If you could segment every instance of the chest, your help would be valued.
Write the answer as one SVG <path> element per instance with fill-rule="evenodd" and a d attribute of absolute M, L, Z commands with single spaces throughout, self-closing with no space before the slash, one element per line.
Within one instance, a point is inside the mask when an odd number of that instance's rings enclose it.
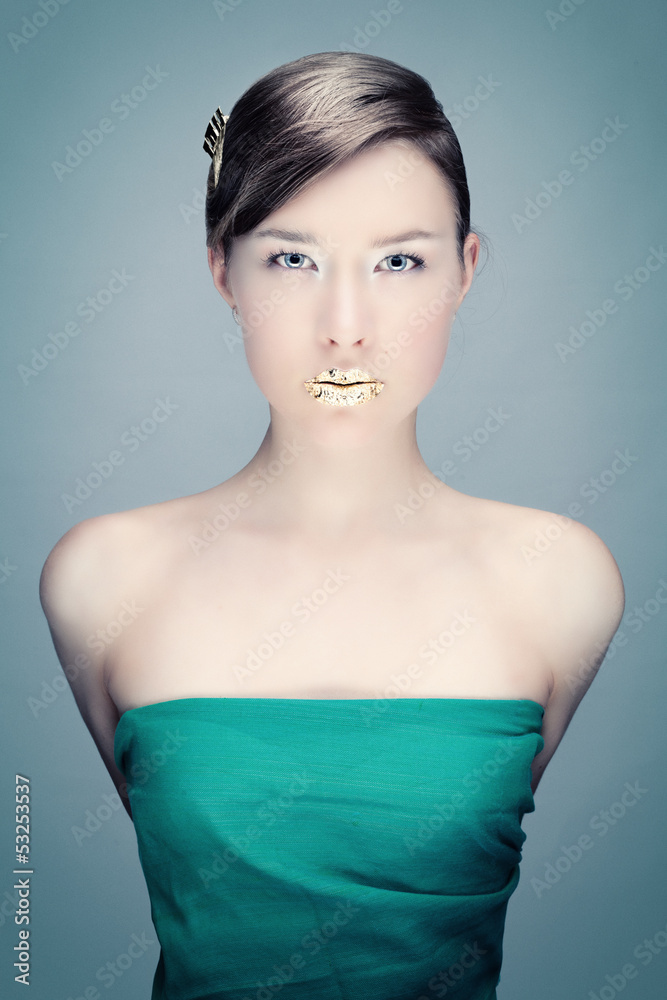
<path fill-rule="evenodd" d="M 110 693 L 120 708 L 157 699 L 209 694 L 230 697 L 372 697 L 396 687 L 407 697 L 496 697 L 535 697 L 535 658 L 508 595 L 498 581 L 458 555 L 418 546 L 401 552 L 375 549 L 300 554 L 286 546 L 229 546 L 220 557 L 182 566 L 152 589 L 141 614 L 116 644 L 109 657 Z"/>

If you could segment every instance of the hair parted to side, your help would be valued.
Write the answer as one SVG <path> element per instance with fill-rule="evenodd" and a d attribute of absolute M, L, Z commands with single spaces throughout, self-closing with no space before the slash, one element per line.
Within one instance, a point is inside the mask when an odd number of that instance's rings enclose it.
<path fill-rule="evenodd" d="M 439 169 L 453 196 L 457 223 L 457 252 L 463 267 L 463 245 L 470 230 L 470 200 L 465 167 L 457 136 L 425 77 L 385 58 L 363 53 L 333 51 L 311 54 L 275 68 L 251 85 L 232 107 L 225 131 L 222 164 L 217 186 L 213 188 L 213 163 L 209 169 L 206 204 L 206 245 L 230 263 L 234 239 L 247 234 L 319 176 L 362 151 L 389 140 L 409 141 Z"/>

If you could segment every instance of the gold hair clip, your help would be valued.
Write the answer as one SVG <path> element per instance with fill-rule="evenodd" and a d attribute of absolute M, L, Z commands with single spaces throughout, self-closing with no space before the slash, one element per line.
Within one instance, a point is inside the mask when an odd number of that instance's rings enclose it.
<path fill-rule="evenodd" d="M 223 115 L 219 106 L 210 121 L 206 130 L 203 146 L 204 150 L 210 155 L 213 161 L 214 175 L 214 187 L 217 186 L 222 160 L 222 153 L 225 131 L 229 115 Z"/>

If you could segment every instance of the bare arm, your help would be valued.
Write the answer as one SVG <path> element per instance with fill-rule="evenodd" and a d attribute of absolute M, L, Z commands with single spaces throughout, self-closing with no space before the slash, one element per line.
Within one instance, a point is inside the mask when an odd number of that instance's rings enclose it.
<path fill-rule="evenodd" d="M 72 690 L 76 703 L 130 818 L 132 814 L 124 776 L 117 767 L 113 756 L 114 738 L 119 713 L 107 690 L 104 680 L 104 654 L 96 651 L 86 640 L 113 618 L 114 608 L 108 581 L 108 561 L 104 558 L 120 529 L 115 515 L 106 515 L 81 522 L 68 531 L 50 552 L 42 570 L 40 581 L 40 599 L 49 627 L 56 652 Z"/>
<path fill-rule="evenodd" d="M 544 747 L 532 762 L 532 792 L 536 790 L 543 773 L 561 741 L 577 709 L 598 671 L 623 615 L 625 598 L 621 574 L 611 552 L 600 538 L 585 525 L 572 521 L 553 542 L 548 550 L 528 567 L 526 595 L 531 594 L 531 616 L 540 634 L 536 638 L 551 669 L 551 692 L 545 711 L 542 730 Z M 553 515 L 546 514 L 545 526 L 554 524 Z"/>

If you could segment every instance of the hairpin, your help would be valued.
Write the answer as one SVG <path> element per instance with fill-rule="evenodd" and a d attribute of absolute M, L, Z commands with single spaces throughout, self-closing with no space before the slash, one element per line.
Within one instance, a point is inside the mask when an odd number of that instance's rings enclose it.
<path fill-rule="evenodd" d="M 204 150 L 210 155 L 213 162 L 213 167 L 214 187 L 217 186 L 222 160 L 222 153 L 225 131 L 229 115 L 223 115 L 219 106 L 215 112 L 209 123 L 205 133 L 205 139 L 203 145 Z"/>

